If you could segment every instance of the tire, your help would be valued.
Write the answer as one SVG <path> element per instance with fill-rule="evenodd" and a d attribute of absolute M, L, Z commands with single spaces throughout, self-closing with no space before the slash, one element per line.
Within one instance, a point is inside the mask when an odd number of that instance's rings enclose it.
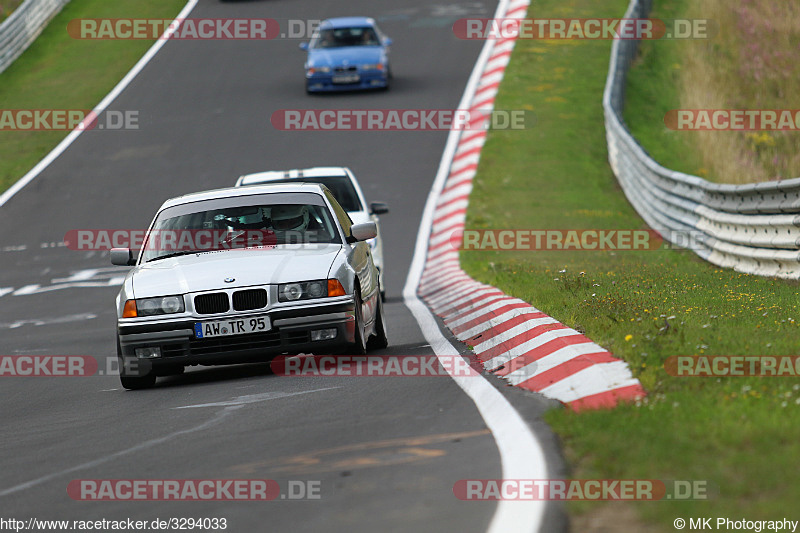
<path fill-rule="evenodd" d="M 354 292 L 354 312 L 355 316 L 354 335 L 354 342 L 348 345 L 347 349 L 348 355 L 365 355 L 367 350 L 364 332 L 364 321 L 362 307 L 362 302 L 360 292 L 360 290 L 357 286 Z"/>
<path fill-rule="evenodd" d="M 138 390 L 150 388 L 154 386 L 157 378 L 155 374 L 151 371 L 143 376 L 131 376 L 125 374 L 125 369 L 126 367 L 124 358 L 122 354 L 121 347 L 118 338 L 117 343 L 117 349 L 120 377 L 121 385 L 128 390 Z"/>
<path fill-rule="evenodd" d="M 384 315 L 383 302 L 379 297 L 377 308 L 377 315 L 375 320 L 374 333 L 368 340 L 367 345 L 368 350 L 384 349 L 384 348 L 388 347 L 387 329 L 385 324 Z"/>
<path fill-rule="evenodd" d="M 393 78 L 393 74 L 391 68 L 392 67 L 389 67 L 387 73 L 386 86 L 385 84 L 384 90 L 387 91 L 390 89 L 390 84 L 391 86 Z"/>
<path fill-rule="evenodd" d="M 380 286 L 380 296 L 382 301 L 385 302 L 386 298 L 386 292 L 384 287 L 383 286 L 381 270 L 377 269 L 378 274 L 378 278 Z"/>

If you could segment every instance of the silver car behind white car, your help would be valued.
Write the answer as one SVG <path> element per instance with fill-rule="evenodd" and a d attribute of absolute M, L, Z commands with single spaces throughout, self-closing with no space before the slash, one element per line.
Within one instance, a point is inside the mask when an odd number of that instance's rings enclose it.
<path fill-rule="evenodd" d="M 118 350 L 122 386 L 130 390 L 153 386 L 158 376 L 181 373 L 186 366 L 268 361 L 280 354 L 315 353 L 364 353 L 369 349 L 388 346 L 377 270 L 367 241 L 377 236 L 374 222 L 354 223 L 329 189 L 318 184 L 294 183 L 223 189 L 196 193 L 168 200 L 159 209 L 147 233 L 141 253 L 126 248 L 111 250 L 112 264 L 133 266 L 117 298 Z"/>
<path fill-rule="evenodd" d="M 306 182 L 323 184 L 329 188 L 353 221 L 357 224 L 373 221 L 377 227 L 377 237 L 368 240 L 375 264 L 379 271 L 381 294 L 385 301 L 383 245 L 379 215 L 389 212 L 388 206 L 383 202 L 372 202 L 368 205 L 358 181 L 352 171 L 346 167 L 315 167 L 313 168 L 260 172 L 239 176 L 235 186 L 245 186 L 268 183 L 287 183 Z"/>

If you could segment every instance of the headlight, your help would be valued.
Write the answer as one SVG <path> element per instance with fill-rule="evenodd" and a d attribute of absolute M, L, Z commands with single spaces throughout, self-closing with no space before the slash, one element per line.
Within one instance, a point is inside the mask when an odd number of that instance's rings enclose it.
<path fill-rule="evenodd" d="M 302 298 L 304 294 L 304 284 L 296 283 L 282 285 L 279 289 L 279 300 L 284 301 L 292 301 L 297 300 Z"/>
<path fill-rule="evenodd" d="M 365 64 L 361 65 L 362 70 L 383 70 L 385 66 L 381 63 L 376 63 L 378 64 Z"/>
<path fill-rule="evenodd" d="M 181 313 L 185 311 L 184 301 L 181 295 L 142 299 L 130 300 L 126 303 L 123 315 L 124 318 L 153 316 L 157 315 Z"/>
<path fill-rule="evenodd" d="M 321 280 L 283 284 L 279 285 L 279 301 L 283 302 L 321 298 L 331 296 L 341 296 L 346 294 L 341 284 L 338 280 L 333 279 L 329 280 Z"/>
<path fill-rule="evenodd" d="M 310 298 L 318 298 L 322 297 L 327 296 L 327 284 L 323 284 L 323 282 L 312 282 L 307 285 L 307 291 Z"/>
<path fill-rule="evenodd" d="M 331 70 L 331 68 L 326 66 L 322 66 L 318 67 L 310 67 L 306 70 L 308 75 L 312 75 L 316 73 L 329 73 Z"/>

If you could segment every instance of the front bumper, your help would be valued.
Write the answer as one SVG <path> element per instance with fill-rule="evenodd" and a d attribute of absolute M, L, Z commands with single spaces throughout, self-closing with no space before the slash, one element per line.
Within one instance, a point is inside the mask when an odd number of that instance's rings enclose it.
<path fill-rule="evenodd" d="M 316 74 L 310 77 L 306 77 L 306 87 L 309 92 L 331 92 L 386 88 L 388 85 L 388 77 L 385 71 L 372 71 L 368 72 L 359 72 L 359 82 L 349 83 L 333 83 L 333 75 L 327 74 Z"/>
<path fill-rule="evenodd" d="M 180 366 L 233 364 L 247 362 L 268 361 L 280 354 L 310 353 L 319 354 L 331 353 L 343 348 L 353 341 L 354 325 L 354 306 L 352 302 L 304 307 L 241 315 L 229 318 L 245 319 L 269 316 L 272 327 L 269 331 L 209 338 L 195 338 L 194 323 L 210 319 L 187 319 L 149 324 L 117 324 L 121 355 L 124 359 L 125 368 L 137 370 L 124 372 L 129 375 L 143 375 L 161 369 L 170 370 Z M 335 339 L 311 342 L 311 331 L 320 329 L 337 329 Z M 161 356 L 154 358 L 136 358 L 136 348 L 160 347 Z M 230 317 L 216 317 L 212 320 L 223 320 Z"/>

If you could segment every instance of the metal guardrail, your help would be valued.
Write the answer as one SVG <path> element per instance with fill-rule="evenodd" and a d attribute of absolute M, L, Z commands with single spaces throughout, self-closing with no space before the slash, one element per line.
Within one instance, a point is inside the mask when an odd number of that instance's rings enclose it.
<path fill-rule="evenodd" d="M 666 240 L 694 251 L 702 258 L 716 265 L 751 274 L 800 279 L 800 178 L 746 185 L 715 184 L 701 178 L 665 168 L 652 159 L 627 130 L 622 117 L 627 73 L 640 43 L 635 40 L 614 40 L 608 75 L 603 97 L 606 133 L 610 165 L 628 199 L 642 218 Z M 652 0 L 631 0 L 624 18 L 646 18 L 650 12 Z"/>
<path fill-rule="evenodd" d="M 69 0 L 25 0 L 0 26 L 0 74 L 23 53 L 42 31 L 50 20 L 58 13 Z"/>

